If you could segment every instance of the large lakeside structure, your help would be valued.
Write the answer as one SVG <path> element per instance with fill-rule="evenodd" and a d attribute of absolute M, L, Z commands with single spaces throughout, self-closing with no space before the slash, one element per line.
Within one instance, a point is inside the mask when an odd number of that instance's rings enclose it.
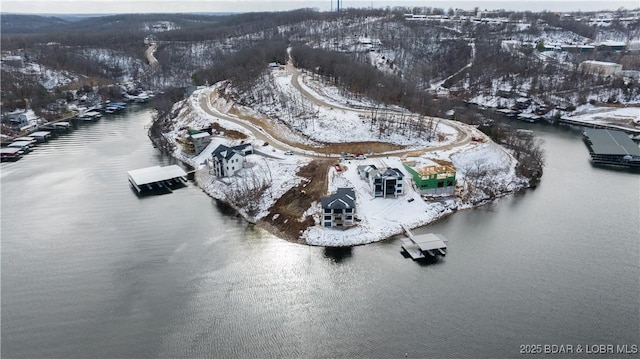
<path fill-rule="evenodd" d="M 599 164 L 640 168 L 640 148 L 624 132 L 604 129 L 585 129 L 583 133 L 583 139 L 589 150 L 593 163 Z"/>

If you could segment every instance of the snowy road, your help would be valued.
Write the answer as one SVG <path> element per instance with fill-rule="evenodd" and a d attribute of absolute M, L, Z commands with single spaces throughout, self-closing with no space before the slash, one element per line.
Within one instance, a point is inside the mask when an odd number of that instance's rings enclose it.
<path fill-rule="evenodd" d="M 269 143 L 276 149 L 282 151 L 291 151 L 299 155 L 318 158 L 339 157 L 339 151 L 335 151 L 335 155 L 327 155 L 301 149 L 299 144 L 290 139 L 281 137 L 250 121 L 223 112 L 211 105 L 210 97 L 210 93 L 201 92 L 198 99 L 201 108 L 208 114 L 214 117 L 222 119 L 243 127 L 247 131 L 255 138 Z M 440 121 L 455 129 L 458 134 L 455 141 L 445 145 L 428 147 L 421 149 L 417 149 L 390 151 L 369 154 L 373 157 L 393 155 L 401 155 L 410 153 L 439 151 L 446 150 L 465 145 L 471 142 L 471 132 L 465 125 L 458 122 L 442 119 Z M 308 99 L 318 106 L 360 113 L 369 113 L 371 110 L 353 108 L 333 103 L 329 103 L 319 95 L 311 92 L 299 83 L 299 77 L 300 71 L 290 64 L 286 67 L 292 74 L 292 86 Z M 330 148 L 332 144 L 326 144 L 326 147 Z"/>

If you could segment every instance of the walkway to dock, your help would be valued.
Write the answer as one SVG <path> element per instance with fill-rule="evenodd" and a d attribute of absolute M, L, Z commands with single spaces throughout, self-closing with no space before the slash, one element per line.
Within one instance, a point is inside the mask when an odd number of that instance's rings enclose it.
<path fill-rule="evenodd" d="M 407 238 L 402 240 L 402 249 L 414 260 L 438 256 L 446 256 L 446 251 L 448 239 L 442 235 L 432 233 L 416 235 L 411 232 L 407 227 L 403 225 Z"/>

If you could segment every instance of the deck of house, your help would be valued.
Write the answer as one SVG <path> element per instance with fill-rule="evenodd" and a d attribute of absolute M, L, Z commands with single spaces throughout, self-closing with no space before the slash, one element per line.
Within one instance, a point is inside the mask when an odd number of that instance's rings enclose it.
<path fill-rule="evenodd" d="M 171 193 L 173 189 L 183 186 L 186 181 L 186 176 L 187 174 L 183 169 L 176 165 L 162 167 L 156 166 L 148 167 L 130 171 L 127 172 L 129 181 L 132 186 L 136 191 L 138 195 L 157 193 Z"/>
<path fill-rule="evenodd" d="M 445 256 L 446 252 L 448 239 L 442 235 L 433 233 L 414 235 L 408 228 L 404 227 L 407 238 L 402 239 L 402 249 L 414 260 L 429 258 L 433 258 L 437 256 Z"/>

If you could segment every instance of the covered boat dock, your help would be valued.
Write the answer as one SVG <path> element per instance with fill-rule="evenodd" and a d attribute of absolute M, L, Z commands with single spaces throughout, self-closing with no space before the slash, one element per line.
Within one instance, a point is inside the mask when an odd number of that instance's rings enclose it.
<path fill-rule="evenodd" d="M 37 131 L 30 134 L 29 135 L 29 136 L 34 138 L 39 142 L 44 142 L 48 141 L 51 137 L 51 132 L 49 131 Z"/>
<path fill-rule="evenodd" d="M 155 166 L 138 169 L 127 172 L 129 181 L 132 187 L 136 190 L 138 195 L 157 193 L 171 193 L 173 189 L 184 186 L 187 174 L 182 168 L 176 165 L 164 166 L 166 167 Z"/>
<path fill-rule="evenodd" d="M 402 249 L 414 260 L 429 258 L 433 258 L 437 256 L 445 256 L 446 252 L 448 239 L 441 234 L 436 234 L 432 233 L 416 235 L 412 233 L 409 229 L 404 228 L 407 236 L 407 238 L 402 239 Z"/>
<path fill-rule="evenodd" d="M 629 167 L 640 167 L 640 149 L 637 144 L 633 142 L 627 134 L 621 131 L 602 129 L 585 129 L 583 133 L 583 139 L 588 148 L 593 163 Z"/>

